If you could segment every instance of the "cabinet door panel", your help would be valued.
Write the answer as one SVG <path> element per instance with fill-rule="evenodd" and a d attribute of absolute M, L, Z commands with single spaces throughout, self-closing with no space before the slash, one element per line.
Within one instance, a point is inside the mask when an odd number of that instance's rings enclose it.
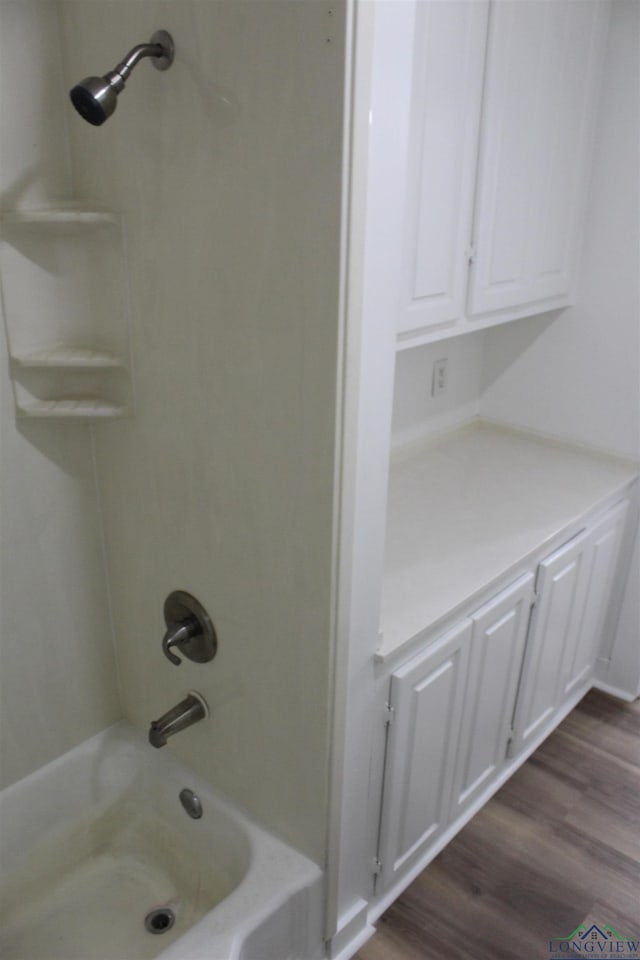
<path fill-rule="evenodd" d="M 390 730 L 385 776 L 380 855 L 383 865 L 383 879 L 386 884 L 415 856 L 419 856 L 447 826 L 454 763 L 458 740 L 472 624 L 466 620 L 430 647 L 428 651 L 393 673 L 391 680 L 391 700 L 394 710 L 394 720 Z"/>
<path fill-rule="evenodd" d="M 412 94 L 407 182 L 404 291 L 406 297 L 399 324 L 400 333 L 452 323 L 463 315 L 466 295 L 468 246 L 471 238 L 471 223 L 488 7 L 486 0 L 461 0 L 426 2 L 416 4 L 413 62 Z"/>
<path fill-rule="evenodd" d="M 534 305 L 533 313 L 569 300 L 580 238 L 594 110 L 590 108 L 596 93 L 607 30 L 607 6 L 599 3 L 550 3 L 546 0 L 505 0 L 492 4 L 476 207 L 476 257 L 471 273 L 469 315 L 474 316 Z"/>
<path fill-rule="evenodd" d="M 536 737 L 553 724 L 553 718 L 562 699 L 562 665 L 567 656 L 567 650 L 575 651 L 587 583 L 586 572 L 589 556 L 589 537 L 587 532 L 583 532 L 542 561 L 538 568 L 537 579 L 538 602 L 533 615 L 527 643 L 515 722 L 514 746 L 517 753 Z"/>
<path fill-rule="evenodd" d="M 533 574 L 527 574 L 483 607 L 472 617 L 473 625 L 469 674 L 454 788 L 453 807 L 453 819 L 457 816 L 487 788 L 505 762 L 507 743 L 511 733 L 511 724 L 533 592 Z"/>
<path fill-rule="evenodd" d="M 621 545 L 629 502 L 625 500 L 606 514 L 590 531 L 590 551 L 586 582 L 586 589 L 579 629 L 576 633 L 574 643 L 566 648 L 562 673 L 563 681 L 563 697 L 569 697 L 589 680 L 594 671 Z"/>

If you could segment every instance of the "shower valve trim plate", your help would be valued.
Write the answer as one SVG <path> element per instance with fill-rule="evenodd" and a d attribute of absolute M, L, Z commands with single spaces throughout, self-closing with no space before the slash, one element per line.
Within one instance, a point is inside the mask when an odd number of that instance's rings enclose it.
<path fill-rule="evenodd" d="M 217 650 L 217 635 L 212 622 L 207 612 L 197 599 L 185 591 L 175 590 L 167 597 L 164 604 L 164 618 L 167 629 L 162 641 L 162 649 L 166 657 L 175 665 L 180 665 L 181 661 L 174 651 L 178 650 L 183 656 L 194 662 L 201 663 L 209 662 L 215 657 Z"/>

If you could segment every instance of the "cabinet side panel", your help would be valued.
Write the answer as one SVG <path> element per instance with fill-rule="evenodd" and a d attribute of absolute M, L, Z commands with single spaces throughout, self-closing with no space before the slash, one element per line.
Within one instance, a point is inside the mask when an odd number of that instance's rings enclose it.
<path fill-rule="evenodd" d="M 582 684 L 586 683 L 594 669 L 611 593 L 623 536 L 629 501 L 624 501 L 612 510 L 594 529 L 592 535 L 592 547 L 583 615 L 577 640 L 572 650 L 568 650 L 562 674 L 564 679 L 564 694 L 569 695 Z"/>

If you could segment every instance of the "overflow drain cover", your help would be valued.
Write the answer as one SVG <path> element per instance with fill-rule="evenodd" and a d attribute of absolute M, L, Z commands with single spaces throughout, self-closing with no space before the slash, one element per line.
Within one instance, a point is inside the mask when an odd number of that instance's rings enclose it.
<path fill-rule="evenodd" d="M 167 932 L 174 925 L 175 919 L 175 915 L 171 909 L 167 908 L 161 908 L 150 911 L 147 915 L 144 922 L 146 930 L 153 934 L 161 934 Z"/>

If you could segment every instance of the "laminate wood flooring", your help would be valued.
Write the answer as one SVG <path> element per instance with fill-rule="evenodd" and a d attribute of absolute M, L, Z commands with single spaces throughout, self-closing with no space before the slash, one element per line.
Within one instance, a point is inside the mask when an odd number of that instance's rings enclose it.
<path fill-rule="evenodd" d="M 549 940 L 569 936 L 580 923 L 609 925 L 626 938 L 640 939 L 640 703 L 623 703 L 593 690 L 378 921 L 376 934 L 359 952 L 355 960 L 550 960 Z"/>

